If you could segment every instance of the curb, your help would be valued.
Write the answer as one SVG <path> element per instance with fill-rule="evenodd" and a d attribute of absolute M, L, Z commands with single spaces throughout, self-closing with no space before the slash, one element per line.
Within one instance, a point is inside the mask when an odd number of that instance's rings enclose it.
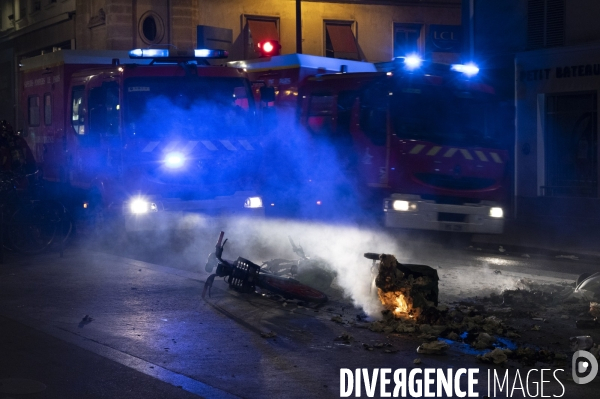
<path fill-rule="evenodd" d="M 506 250 L 502 254 L 518 254 L 541 255 L 554 258 L 562 258 L 568 260 L 600 263 L 600 253 L 596 254 L 587 252 L 583 249 L 579 250 L 575 249 L 550 249 L 540 246 L 521 244 L 512 244 L 501 240 L 495 241 L 479 240 L 475 236 L 471 241 L 471 245 L 481 249 L 487 252 L 492 252 L 497 253 L 500 246 Z"/>

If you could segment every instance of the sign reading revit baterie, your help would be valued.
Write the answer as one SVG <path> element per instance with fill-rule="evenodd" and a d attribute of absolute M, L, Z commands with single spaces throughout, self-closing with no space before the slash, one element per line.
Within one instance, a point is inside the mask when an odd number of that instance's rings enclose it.
<path fill-rule="evenodd" d="M 526 82 L 559 79 L 568 79 L 597 76 L 600 76 L 600 63 L 587 63 L 585 64 L 569 65 L 521 70 L 516 78 L 525 83 Z"/>

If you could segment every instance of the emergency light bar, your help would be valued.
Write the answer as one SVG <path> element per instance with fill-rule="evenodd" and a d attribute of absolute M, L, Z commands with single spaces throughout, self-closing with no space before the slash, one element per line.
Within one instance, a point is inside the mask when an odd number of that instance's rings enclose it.
<path fill-rule="evenodd" d="M 451 65 L 451 70 L 462 73 L 469 77 L 478 74 L 479 70 L 479 69 L 475 64 L 471 63 L 467 64 L 455 64 Z"/>
<path fill-rule="evenodd" d="M 195 57 L 200 58 L 227 58 L 228 56 L 228 52 L 224 50 L 202 49 L 195 49 L 194 52 Z"/>
<path fill-rule="evenodd" d="M 130 58 L 158 58 L 169 57 L 169 53 L 168 49 L 132 49 L 129 53 Z"/>
<path fill-rule="evenodd" d="M 195 49 L 193 53 L 182 51 L 176 51 L 174 54 L 170 53 L 168 49 L 132 49 L 129 53 L 130 58 L 154 58 L 152 59 L 161 58 L 228 58 L 228 52 L 224 50 L 204 49 Z"/>

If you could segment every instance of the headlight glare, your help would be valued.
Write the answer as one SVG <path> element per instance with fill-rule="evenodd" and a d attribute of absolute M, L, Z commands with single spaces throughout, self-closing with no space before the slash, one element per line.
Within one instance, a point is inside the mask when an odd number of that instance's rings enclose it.
<path fill-rule="evenodd" d="M 183 166 L 185 161 L 185 156 L 182 154 L 177 152 L 173 152 L 166 155 L 165 160 L 165 165 L 170 168 L 174 169 L 179 168 Z"/>
<path fill-rule="evenodd" d="M 150 204 L 148 201 L 141 199 L 134 199 L 130 204 L 130 209 L 133 214 L 141 214 L 148 213 L 150 208 Z"/>
<path fill-rule="evenodd" d="M 261 197 L 249 197 L 245 200 L 244 207 L 247 208 L 262 208 L 263 206 Z"/>
<path fill-rule="evenodd" d="M 502 218 L 503 216 L 503 209 L 499 207 L 494 207 L 490 208 L 489 216 L 493 218 Z"/>
<path fill-rule="evenodd" d="M 402 200 L 394 200 L 392 205 L 394 210 L 399 211 L 408 211 L 410 207 L 410 205 L 408 201 Z"/>

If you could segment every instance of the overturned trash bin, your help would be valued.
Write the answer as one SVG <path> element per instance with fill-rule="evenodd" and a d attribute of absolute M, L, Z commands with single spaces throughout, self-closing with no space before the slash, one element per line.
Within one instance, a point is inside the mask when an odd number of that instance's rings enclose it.
<path fill-rule="evenodd" d="M 414 319 L 418 318 L 421 313 L 427 309 L 438 305 L 439 290 L 438 285 L 439 278 L 436 269 L 426 265 L 406 264 L 399 263 L 393 255 L 366 253 L 365 255 L 368 259 L 379 260 L 378 271 L 375 280 L 378 296 L 383 306 L 393 314 L 395 318 Z"/>

